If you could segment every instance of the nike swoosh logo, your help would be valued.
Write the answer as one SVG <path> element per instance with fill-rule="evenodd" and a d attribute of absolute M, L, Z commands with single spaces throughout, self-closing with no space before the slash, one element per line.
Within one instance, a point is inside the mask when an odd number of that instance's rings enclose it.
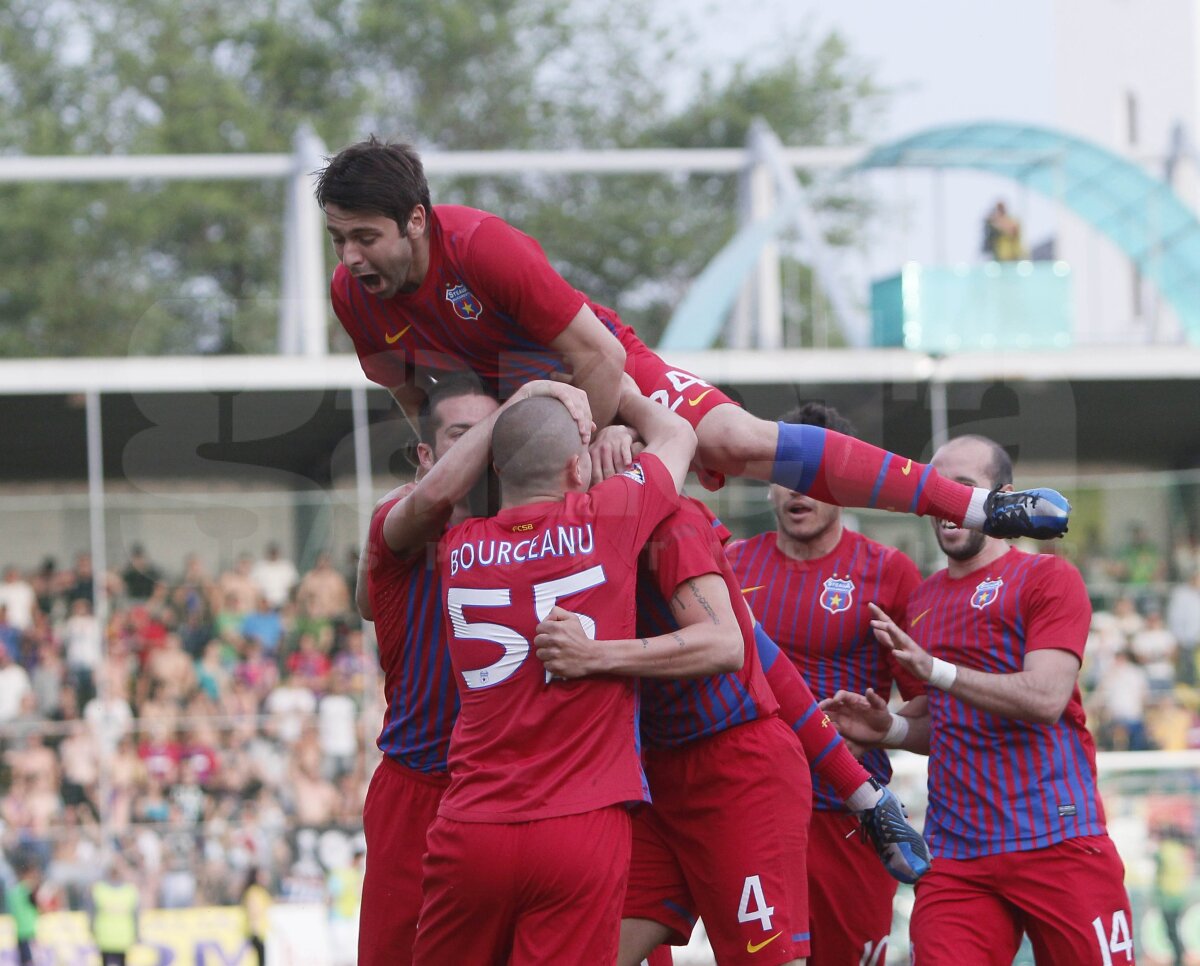
<path fill-rule="evenodd" d="M 412 323 L 394 335 L 385 332 L 385 341 L 389 344 L 394 344 L 398 341 L 412 328 Z"/>
<path fill-rule="evenodd" d="M 688 400 L 689 406 L 696 406 L 709 394 L 714 390 L 710 388 L 696 397 Z"/>
<path fill-rule="evenodd" d="M 742 589 L 742 593 L 745 594 L 759 589 L 763 589 L 766 585 L 758 585 L 756 586 Z"/>
<path fill-rule="evenodd" d="M 912 461 L 910 457 L 905 466 L 901 470 L 902 475 L 906 476 L 910 475 L 912 465 Z"/>
<path fill-rule="evenodd" d="M 914 626 L 925 616 L 934 608 L 930 607 L 921 613 L 908 624 L 910 628 Z"/>
<path fill-rule="evenodd" d="M 776 934 L 758 944 L 754 944 L 748 940 L 746 947 L 748 953 L 753 954 L 757 952 L 779 937 L 783 933 L 777 932 Z"/>

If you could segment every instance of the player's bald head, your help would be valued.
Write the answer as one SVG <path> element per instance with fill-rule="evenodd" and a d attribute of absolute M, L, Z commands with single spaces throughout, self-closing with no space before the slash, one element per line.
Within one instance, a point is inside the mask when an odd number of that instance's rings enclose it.
<path fill-rule="evenodd" d="M 585 451 L 576 422 L 562 403 L 552 397 L 534 397 L 515 404 L 499 416 L 492 432 L 492 454 L 495 467 L 506 490 L 529 490 L 556 480 L 571 459 Z"/>
<path fill-rule="evenodd" d="M 939 473 L 961 481 L 969 479 L 976 485 L 991 489 L 1011 484 L 1013 480 L 1013 465 L 1007 451 L 996 441 L 978 434 L 964 434 L 943 444 L 934 455 L 932 462 Z"/>

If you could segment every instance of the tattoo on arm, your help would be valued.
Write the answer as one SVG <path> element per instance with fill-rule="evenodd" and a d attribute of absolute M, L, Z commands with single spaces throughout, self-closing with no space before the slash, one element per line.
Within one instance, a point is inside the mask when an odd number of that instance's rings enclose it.
<path fill-rule="evenodd" d="M 674 639 L 680 647 L 686 646 L 686 642 L 678 632 L 671 632 Z"/>
<path fill-rule="evenodd" d="M 644 650 L 648 648 L 648 640 L 644 637 L 640 639 Z"/>
<path fill-rule="evenodd" d="M 686 610 L 686 605 L 678 593 L 674 593 L 671 602 L 673 608 L 678 611 Z"/>
<path fill-rule="evenodd" d="M 698 602 L 707 614 L 712 622 L 716 625 L 720 625 L 720 620 L 711 606 L 701 592 L 695 580 L 691 579 L 688 584 Z"/>

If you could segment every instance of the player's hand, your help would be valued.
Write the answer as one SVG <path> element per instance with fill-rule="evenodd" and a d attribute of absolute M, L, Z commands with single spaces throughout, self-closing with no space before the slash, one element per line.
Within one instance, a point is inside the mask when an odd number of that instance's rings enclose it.
<path fill-rule="evenodd" d="M 872 689 L 868 689 L 864 695 L 840 690 L 834 696 L 819 702 L 820 709 L 829 716 L 844 739 L 857 745 L 866 746 L 876 745 L 885 738 L 891 725 L 891 715 L 886 701 Z"/>
<path fill-rule="evenodd" d="M 547 618 L 538 624 L 535 630 L 534 644 L 536 657 L 542 661 L 548 673 L 555 677 L 570 679 L 582 677 L 600 670 L 598 644 L 587 636 L 577 615 L 557 606 L 551 610 Z"/>
<path fill-rule="evenodd" d="M 883 610 L 873 603 L 868 603 L 874 618 L 870 623 L 877 639 L 881 645 L 891 650 L 898 663 L 921 680 L 927 682 L 931 676 L 933 664 L 931 655 L 922 648 L 887 615 Z"/>
<path fill-rule="evenodd" d="M 588 399 L 586 392 L 565 383 L 549 380 L 538 380 L 524 384 L 509 400 L 509 404 L 525 399 L 537 396 L 548 396 L 559 400 L 567 409 L 577 426 L 583 444 L 590 444 L 595 428 Z"/>
<path fill-rule="evenodd" d="M 613 424 L 599 431 L 590 446 L 590 453 L 592 468 L 592 485 L 597 484 L 628 469 L 633 462 L 635 441 L 639 439 L 636 433 L 629 427 Z"/>

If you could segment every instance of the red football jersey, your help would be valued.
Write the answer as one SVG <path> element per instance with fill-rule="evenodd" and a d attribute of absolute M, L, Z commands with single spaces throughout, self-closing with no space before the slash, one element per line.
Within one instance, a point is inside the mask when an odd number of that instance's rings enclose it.
<path fill-rule="evenodd" d="M 633 678 L 599 677 L 576 681 L 548 680 L 543 665 L 530 653 L 536 625 L 557 603 L 575 613 L 597 640 L 634 637 L 634 593 L 638 554 L 657 525 L 680 503 L 669 473 L 657 457 L 645 455 L 628 470 L 583 493 L 568 494 L 563 502 L 546 502 L 504 510 L 494 517 L 469 519 L 445 535 L 438 550 L 445 591 L 447 637 L 462 707 L 449 745 L 451 782 L 438 814 L 461 822 L 522 822 L 578 813 L 647 797 L 637 743 L 637 689 Z"/>
<path fill-rule="evenodd" d="M 638 592 L 638 634 L 645 637 L 669 633 L 680 626 L 668 605 L 677 588 L 689 579 L 709 574 L 721 575 L 732 600 L 744 643 L 744 664 L 737 672 L 677 680 L 647 679 L 642 683 L 642 731 L 648 745 L 671 746 L 686 744 L 747 722 L 775 715 L 779 705 L 764 676 L 755 641 L 753 617 L 742 601 L 741 588 L 724 553 L 723 542 L 730 534 L 704 503 L 685 497 L 677 510 L 657 528 L 642 556 Z"/>
<path fill-rule="evenodd" d="M 986 713 L 937 688 L 927 689 L 931 722 L 926 837 L 933 856 L 968 860 L 993 854 L 1043 848 L 1066 839 L 1105 834 L 1104 811 L 1096 786 L 1095 750 L 1077 684 L 1062 716 L 1054 725 L 1035 723 Z M 1047 554 L 1029 554 L 1013 548 L 994 562 L 963 577 L 952 579 L 944 569 L 921 584 L 909 600 L 909 623 L 911 636 L 935 657 L 987 673 L 1008 675 L 1022 670 L 1026 654 L 1036 649 L 1061 649 L 1082 658 L 1091 618 L 1091 605 L 1081 575 L 1066 559 Z"/>
<path fill-rule="evenodd" d="M 435 205 L 430 217 L 430 264 L 420 288 L 382 300 L 364 290 L 343 265 L 336 268 L 330 288 L 334 312 L 351 338 L 367 377 L 388 388 L 405 383 L 411 369 L 442 371 L 472 370 L 504 395 L 531 379 L 542 378 L 563 368 L 562 360 L 547 348 L 586 303 L 622 342 L 634 336 L 612 311 L 590 302 L 553 270 L 539 244 L 495 215 L 463 206 Z"/>

